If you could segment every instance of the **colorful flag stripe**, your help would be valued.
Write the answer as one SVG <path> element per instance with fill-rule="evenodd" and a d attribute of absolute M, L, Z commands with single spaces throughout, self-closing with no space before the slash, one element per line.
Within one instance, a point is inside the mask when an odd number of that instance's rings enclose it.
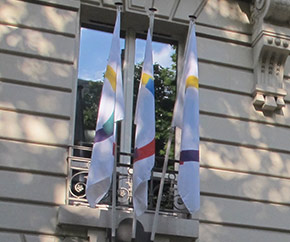
<path fill-rule="evenodd" d="M 194 87 L 198 89 L 199 88 L 199 84 L 198 79 L 196 76 L 190 75 L 192 76 L 188 76 L 188 78 L 186 80 L 186 88 L 190 87 Z"/>
<path fill-rule="evenodd" d="M 113 135 L 114 127 L 114 112 L 113 112 L 109 119 L 104 123 L 103 128 L 100 129 L 96 131 L 95 137 L 94 140 L 95 144 L 96 142 L 100 142 L 108 138 Z"/>
<path fill-rule="evenodd" d="M 182 163 L 190 161 L 199 162 L 199 150 L 182 150 L 180 153 L 180 164 L 184 164 Z"/>
<path fill-rule="evenodd" d="M 145 73 L 142 73 L 142 77 L 141 79 L 142 83 L 153 95 L 154 97 L 154 81 L 152 76 Z"/>
<path fill-rule="evenodd" d="M 116 84 L 117 76 L 115 70 L 109 65 L 107 65 L 106 73 L 105 74 L 105 79 L 106 77 L 109 81 L 111 85 L 113 90 L 116 92 Z"/>
<path fill-rule="evenodd" d="M 155 154 L 155 139 L 153 139 L 150 143 L 140 148 L 136 148 L 134 154 L 134 162 L 136 162 L 140 160 L 144 159 L 151 156 Z"/>

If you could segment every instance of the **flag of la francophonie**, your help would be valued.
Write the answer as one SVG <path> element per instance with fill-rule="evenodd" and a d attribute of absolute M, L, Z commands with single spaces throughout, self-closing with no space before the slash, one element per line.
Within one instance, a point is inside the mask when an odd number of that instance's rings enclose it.
<path fill-rule="evenodd" d="M 155 155 L 155 109 L 153 66 L 152 53 L 152 41 L 149 28 L 146 43 L 145 56 L 142 71 L 141 79 L 139 87 L 135 116 L 136 131 L 135 138 L 135 149 L 133 169 L 133 204 L 135 212 L 137 216 L 142 215 L 147 208 L 148 199 L 147 196 L 148 192 L 147 183 L 151 176 L 151 171 L 154 165 Z"/>
<path fill-rule="evenodd" d="M 95 207 L 106 194 L 108 192 L 111 185 L 112 175 L 114 164 L 114 158 L 115 126 L 117 121 L 123 119 L 124 113 L 124 104 L 122 84 L 121 67 L 120 38 L 120 10 L 117 14 L 115 25 L 109 57 L 105 74 L 98 114 L 95 137 L 94 142 L 86 187 L 86 193 L 88 201 L 91 207 Z"/>
<path fill-rule="evenodd" d="M 190 31 L 189 33 L 187 47 L 185 51 L 183 70 L 180 86 L 180 92 L 178 93 L 176 105 L 179 104 L 178 108 L 175 107 L 173 119 L 173 126 L 178 126 L 181 130 L 181 137 L 180 160 L 178 176 L 178 191 L 186 207 L 191 214 L 199 210 L 200 206 L 200 189 L 199 166 L 199 91 L 198 70 L 197 53 L 195 29 L 194 23 L 191 21 Z"/>

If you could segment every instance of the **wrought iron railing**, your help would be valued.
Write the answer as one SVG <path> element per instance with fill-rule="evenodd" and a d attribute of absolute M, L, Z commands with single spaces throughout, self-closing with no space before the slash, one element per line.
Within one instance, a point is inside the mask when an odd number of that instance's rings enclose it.
<path fill-rule="evenodd" d="M 67 204 L 74 205 L 89 206 L 86 197 L 86 182 L 91 154 L 91 147 L 79 146 L 69 147 L 68 164 L 69 173 L 68 180 Z M 161 201 L 160 211 L 174 213 L 186 213 L 186 210 L 182 201 L 177 192 L 176 183 L 177 172 L 173 169 L 167 171 L 165 179 L 165 184 Z M 132 181 L 133 169 L 131 165 L 120 163 L 118 158 L 117 165 L 117 174 L 116 172 L 117 180 L 117 206 L 128 207 L 133 207 L 132 200 Z M 148 185 L 148 210 L 155 210 L 155 209 L 161 176 L 161 168 L 157 168 L 155 167 L 152 172 L 151 179 Z M 99 204 L 111 205 L 112 201 L 112 190 L 111 188 Z M 132 156 L 131 154 L 119 152 L 118 156 Z"/>

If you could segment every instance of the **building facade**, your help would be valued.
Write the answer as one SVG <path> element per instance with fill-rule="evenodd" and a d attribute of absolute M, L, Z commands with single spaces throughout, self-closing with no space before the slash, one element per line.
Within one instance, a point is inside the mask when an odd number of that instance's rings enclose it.
<path fill-rule="evenodd" d="M 200 144 L 201 210 L 189 218 L 173 211 L 160 214 L 156 237 L 156 241 L 242 242 L 246 241 L 281 242 L 290 240 L 290 209 L 290 119 L 289 115 L 290 65 L 288 58 L 290 47 L 290 0 L 257 0 L 253 1 L 231 0 L 123 0 L 121 28 L 125 38 L 124 65 L 123 74 L 127 113 L 121 132 L 120 151 L 130 153 L 133 109 L 133 85 L 135 46 L 136 35 L 145 33 L 148 27 L 148 8 L 154 6 L 156 10 L 153 36 L 179 43 L 177 55 L 181 61 L 185 44 L 189 21 L 188 15 L 197 15 L 196 26 L 200 89 Z M 111 224 L 110 205 L 92 209 L 80 203 L 70 203 L 69 196 L 74 154 L 70 152 L 74 143 L 80 27 L 85 25 L 100 29 L 113 26 L 115 18 L 115 0 L 0 0 L 0 180 L 0 242 L 109 241 Z M 121 233 L 122 228 L 129 234 L 130 223 L 126 223 L 132 216 L 132 209 L 119 207 L 117 211 L 117 232 Z M 149 210 L 140 220 L 139 226 L 142 230 L 144 242 L 150 233 L 153 215 Z M 118 241 L 128 241 L 119 234 Z M 123 157 L 123 163 L 128 164 L 129 158 Z M 176 63 L 179 70 L 182 64 Z"/>

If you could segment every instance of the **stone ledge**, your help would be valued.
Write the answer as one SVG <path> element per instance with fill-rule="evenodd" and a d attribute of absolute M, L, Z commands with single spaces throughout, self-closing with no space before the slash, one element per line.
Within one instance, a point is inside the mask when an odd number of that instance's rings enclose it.
<path fill-rule="evenodd" d="M 58 226 L 70 226 L 74 227 L 83 226 L 90 228 L 111 228 L 111 207 L 106 207 L 92 208 L 81 206 L 76 206 L 64 205 L 59 207 L 58 218 Z M 156 234 L 172 236 L 184 237 L 191 238 L 198 238 L 199 230 L 199 222 L 196 218 L 192 219 L 187 219 L 181 218 L 167 214 L 160 214 L 159 219 L 158 226 Z M 154 213 L 149 213 L 149 212 L 142 215 L 138 220 L 142 223 L 145 232 L 150 232 L 153 223 Z M 133 218 L 133 209 L 121 209 L 117 208 L 116 215 L 117 220 L 117 224 L 127 218 Z"/>

